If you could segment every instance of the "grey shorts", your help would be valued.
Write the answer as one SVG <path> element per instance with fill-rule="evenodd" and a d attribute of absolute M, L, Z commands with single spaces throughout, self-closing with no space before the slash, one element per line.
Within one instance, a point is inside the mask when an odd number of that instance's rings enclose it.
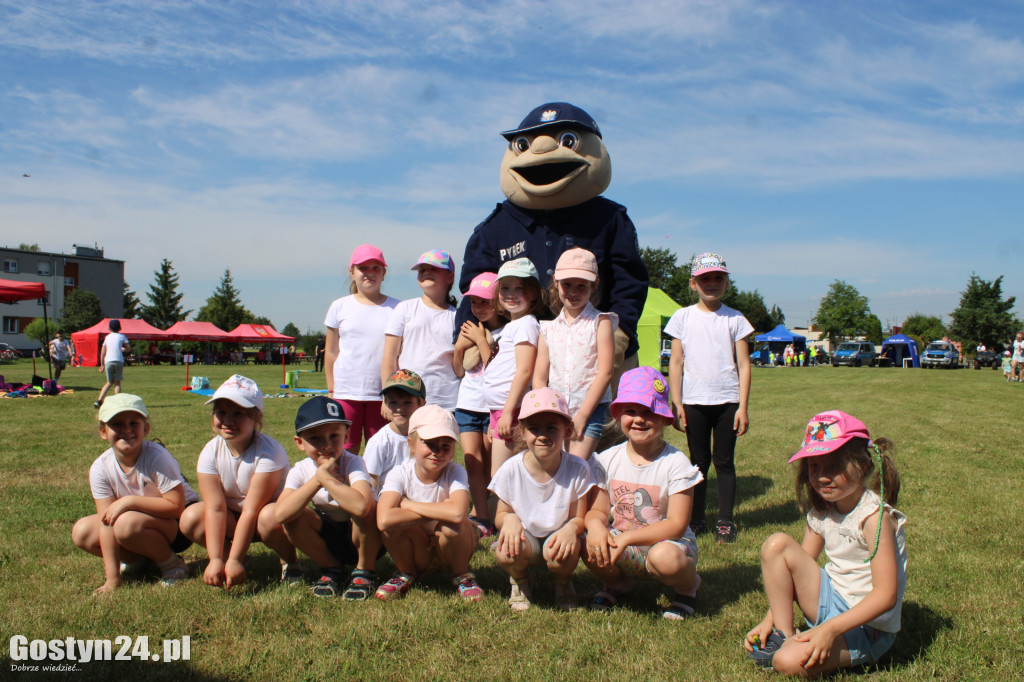
<path fill-rule="evenodd" d="M 105 365 L 105 369 L 106 377 L 108 382 L 121 382 L 123 377 L 124 362 L 107 362 Z"/>

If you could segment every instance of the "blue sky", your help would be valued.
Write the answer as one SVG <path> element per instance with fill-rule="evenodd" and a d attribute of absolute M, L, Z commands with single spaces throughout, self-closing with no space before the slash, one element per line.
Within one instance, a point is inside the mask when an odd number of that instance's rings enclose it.
<path fill-rule="evenodd" d="M 162 257 L 174 261 L 188 308 L 200 309 L 228 266 L 248 308 L 280 325 L 319 328 L 330 301 L 347 292 L 347 258 L 356 245 L 368 241 L 382 247 L 391 266 L 384 291 L 402 299 L 419 294 L 409 268 L 421 251 L 443 247 L 461 259 L 467 236 L 502 198 L 497 171 L 506 144 L 497 132 L 514 127 L 535 105 L 566 100 L 587 109 L 601 125 L 615 171 L 606 196 L 627 206 L 643 246 L 668 247 L 684 258 L 706 249 L 723 253 L 740 288 L 760 290 L 769 305 L 780 304 L 791 326 L 805 324 L 835 278 L 855 285 L 887 327 L 914 312 L 949 316 L 972 272 L 988 280 L 1004 275 L 1004 293 L 1024 301 L 1024 10 L 1015 2 L 873 2 L 621 1 L 407 2 L 30 2 L 0 2 L 0 243 L 38 242 L 45 251 L 70 251 L 72 243 L 101 245 L 108 257 L 126 260 L 126 279 L 142 300 Z"/>

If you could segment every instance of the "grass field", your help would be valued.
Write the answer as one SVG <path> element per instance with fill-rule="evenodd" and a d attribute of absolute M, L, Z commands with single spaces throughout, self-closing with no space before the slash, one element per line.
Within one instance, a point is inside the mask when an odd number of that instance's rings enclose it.
<path fill-rule="evenodd" d="M 250 582 L 229 592 L 206 587 L 198 577 L 168 590 L 144 579 L 103 598 L 92 597 L 103 578 L 101 561 L 73 547 L 69 533 L 75 519 L 94 511 L 87 479 L 89 466 L 106 446 L 96 435 L 94 402 L 103 375 L 88 367 L 68 370 L 61 380 L 75 395 L 0 401 L 0 604 L 4 653 L 0 678 L 44 679 L 43 673 L 15 673 L 7 644 L 15 634 L 32 639 L 147 637 L 154 652 L 165 638 L 191 637 L 191 661 L 179 663 L 123 661 L 82 663 L 66 679 L 229 680 L 254 679 L 570 679 L 771 679 L 748 664 L 741 649 L 742 636 L 765 612 L 759 565 L 759 545 L 771 532 L 803 533 L 786 458 L 797 449 L 805 421 L 817 411 L 838 407 L 866 421 L 873 435 L 894 439 L 902 480 L 900 507 L 908 516 L 909 572 L 901 635 L 881 666 L 838 674 L 837 679 L 1019 679 L 1023 673 L 1024 539 L 1020 530 L 1024 384 L 1004 384 L 1001 373 L 988 370 L 929 371 L 823 367 L 754 370 L 750 430 L 737 449 L 739 539 L 734 546 L 718 546 L 706 537 L 700 539 L 702 584 L 698 617 L 682 623 L 660 619 L 655 586 L 641 584 L 621 608 L 607 615 L 556 612 L 546 604 L 516 616 L 506 606 L 508 582 L 485 550 L 476 553 L 472 566 L 489 595 L 481 604 L 461 604 L 442 575 L 423 580 L 402 602 L 353 604 L 314 598 L 307 590 L 279 587 L 277 558 L 259 545 L 251 552 Z M 124 389 L 143 396 L 151 412 L 152 436 L 161 438 L 193 480 L 199 449 L 210 438 L 209 411 L 201 398 L 182 391 L 182 367 L 128 367 Z M 265 430 L 289 448 L 293 462 L 300 456 L 289 443 L 300 397 L 267 399 Z M 277 393 L 281 368 L 247 368 L 267 393 Z M 0 374 L 25 381 L 31 374 L 31 361 L 0 365 Z M 575 580 L 585 599 L 599 586 L 581 565 Z M 184 553 L 194 575 L 200 574 L 206 552 L 196 546 Z M 202 367 L 214 387 L 233 371 L 226 367 Z M 300 386 L 321 387 L 323 375 L 301 374 Z M 378 568 L 387 576 L 392 567 L 385 557 Z M 674 432 L 669 438 L 681 448 L 682 435 Z"/>

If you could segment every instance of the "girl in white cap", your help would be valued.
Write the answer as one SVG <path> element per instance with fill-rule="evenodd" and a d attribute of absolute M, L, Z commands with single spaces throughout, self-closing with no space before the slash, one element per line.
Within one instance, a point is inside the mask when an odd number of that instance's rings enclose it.
<path fill-rule="evenodd" d="M 198 483 L 202 501 L 186 509 L 181 520 L 182 531 L 193 541 L 206 547 L 210 559 L 202 577 L 208 585 L 228 588 L 246 582 L 246 571 L 243 564 L 251 542 L 260 541 L 277 552 L 282 562 L 282 582 L 300 582 L 303 574 L 293 546 L 280 526 L 272 524 L 262 528 L 258 527 L 259 516 L 265 505 L 277 499 L 284 485 L 289 463 L 286 451 L 275 439 L 261 432 L 263 413 L 263 396 L 258 386 L 252 379 L 237 374 L 224 381 L 207 404 L 213 403 L 212 427 L 216 436 L 208 442 L 199 455 L 197 467 Z"/>
<path fill-rule="evenodd" d="M 895 508 L 900 486 L 898 473 L 889 455 L 894 445 L 887 439 L 872 439 L 862 421 L 834 409 L 814 416 L 805 429 L 802 448 L 788 460 L 796 465 L 797 498 L 806 516 L 806 527 L 801 544 L 784 532 L 771 535 L 762 546 L 762 575 L 769 606 L 765 619 L 746 634 L 745 647 L 756 664 L 790 675 L 819 675 L 839 668 L 875 663 L 892 645 L 900 628 L 902 600 L 906 584 L 907 550 L 904 528 L 906 517 Z M 807 619 L 808 628 L 798 633 L 794 625 L 794 601 Z M 822 569 L 817 562 L 823 549 L 829 562 Z"/>
<path fill-rule="evenodd" d="M 542 322 L 533 379 L 533 388 L 548 386 L 565 396 L 573 424 L 573 435 L 567 446 L 568 451 L 586 460 L 590 458 L 601 437 L 611 397 L 610 384 L 613 374 L 615 347 L 614 333 L 618 326 L 618 314 L 599 312 L 591 302 L 600 295 L 597 260 L 591 252 L 581 248 L 573 248 L 564 252 L 558 260 L 548 292 L 549 307 L 557 315 L 554 320 Z"/>
<path fill-rule="evenodd" d="M 358 453 L 362 443 L 388 423 L 381 414 L 381 381 L 379 369 L 383 356 L 382 340 L 392 311 L 400 302 L 380 291 L 387 272 L 387 266 L 381 249 L 365 243 L 353 251 L 348 272 L 351 278 L 350 295 L 335 300 L 329 308 L 324 323 L 327 329 L 324 364 L 327 387 L 332 397 L 340 402 L 352 423 L 344 446 L 347 451 Z"/>

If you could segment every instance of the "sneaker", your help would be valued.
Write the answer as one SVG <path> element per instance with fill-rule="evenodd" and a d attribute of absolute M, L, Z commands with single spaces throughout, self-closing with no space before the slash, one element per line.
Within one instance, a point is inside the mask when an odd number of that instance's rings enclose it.
<path fill-rule="evenodd" d="M 716 542 L 719 544 L 731 544 L 736 541 L 737 531 L 736 525 L 730 521 L 719 520 L 716 524 L 715 532 Z"/>
<path fill-rule="evenodd" d="M 414 576 L 397 570 L 389 580 L 378 588 L 375 594 L 376 598 L 386 601 L 400 598 L 404 596 L 414 582 Z"/>
<path fill-rule="evenodd" d="M 763 645 L 755 647 L 755 651 L 748 653 L 748 658 L 754 661 L 757 665 L 767 668 L 771 667 L 774 655 L 779 649 L 785 641 L 786 637 L 780 630 L 773 630 Z"/>
<path fill-rule="evenodd" d="M 578 598 L 572 581 L 571 579 L 563 583 L 555 583 L 555 604 L 560 610 L 569 611 L 574 610 L 578 608 Z"/>
<path fill-rule="evenodd" d="M 146 557 L 141 557 L 129 563 L 120 562 L 120 574 L 123 579 L 135 577 L 143 573 L 151 567 L 151 561 Z"/>
<path fill-rule="evenodd" d="M 376 572 L 362 569 L 354 569 L 349 577 L 349 581 L 342 596 L 344 600 L 351 601 L 363 601 L 368 599 L 374 592 L 377 589 L 378 583 Z"/>
<path fill-rule="evenodd" d="M 168 568 L 162 570 L 160 582 L 161 586 L 166 587 L 170 587 L 187 578 L 187 564 L 183 558 L 176 554 L 173 557 L 173 564 Z"/>
<path fill-rule="evenodd" d="M 690 523 L 689 528 L 695 536 L 699 536 L 705 534 L 707 531 L 707 527 L 705 521 L 697 521 Z"/>
<path fill-rule="evenodd" d="M 324 572 L 318 580 L 313 585 L 311 589 L 314 595 L 320 597 L 334 597 L 339 595 L 341 591 L 341 587 L 339 582 L 333 573 L 329 572 Z"/>
<path fill-rule="evenodd" d="M 102 403 L 103 402 L 98 400 L 94 402 L 94 407 L 95 409 L 99 409 L 101 407 Z"/>
<path fill-rule="evenodd" d="M 496 529 L 490 519 L 474 516 L 469 516 L 469 521 L 476 526 L 479 532 L 479 538 L 485 538 L 495 536 L 497 533 Z"/>
<path fill-rule="evenodd" d="M 532 605 L 532 592 L 529 583 L 529 576 L 518 581 L 510 576 L 511 592 L 508 602 L 511 609 L 518 612 L 522 612 L 528 610 Z"/>
<path fill-rule="evenodd" d="M 304 570 L 299 563 L 282 564 L 281 583 L 289 585 L 297 585 L 302 583 L 304 578 Z"/>
<path fill-rule="evenodd" d="M 472 572 L 468 572 L 453 578 L 453 582 L 457 589 L 459 596 L 464 600 L 472 602 L 478 602 L 482 600 L 484 596 L 484 591 L 477 583 L 475 575 Z"/>

